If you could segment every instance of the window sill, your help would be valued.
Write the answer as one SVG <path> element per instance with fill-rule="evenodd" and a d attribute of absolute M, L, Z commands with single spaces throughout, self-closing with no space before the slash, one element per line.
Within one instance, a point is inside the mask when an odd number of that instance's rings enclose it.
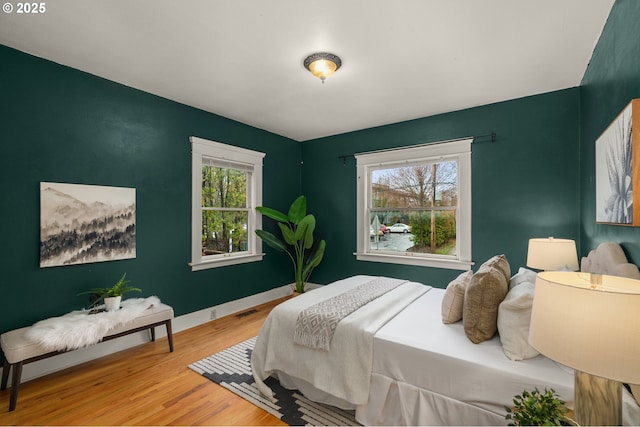
<path fill-rule="evenodd" d="M 198 271 L 207 269 L 227 266 L 247 263 L 252 262 L 261 261 L 264 254 L 250 254 L 252 255 L 247 255 L 225 256 L 220 258 L 209 260 L 197 262 L 192 262 L 188 264 L 191 268 L 192 271 Z"/>
<path fill-rule="evenodd" d="M 360 253 L 354 253 L 357 260 L 362 261 L 378 262 L 428 267 L 457 270 L 470 270 L 474 263 L 471 261 L 465 261 L 446 259 L 438 259 L 413 256 L 382 254 Z"/>

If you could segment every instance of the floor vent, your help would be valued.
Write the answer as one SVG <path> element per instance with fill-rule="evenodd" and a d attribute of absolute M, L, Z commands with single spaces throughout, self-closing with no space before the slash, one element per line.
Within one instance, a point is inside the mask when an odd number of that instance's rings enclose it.
<path fill-rule="evenodd" d="M 258 311 L 256 309 L 252 309 L 245 312 L 237 314 L 236 317 L 239 318 L 245 317 L 255 313 Z"/>

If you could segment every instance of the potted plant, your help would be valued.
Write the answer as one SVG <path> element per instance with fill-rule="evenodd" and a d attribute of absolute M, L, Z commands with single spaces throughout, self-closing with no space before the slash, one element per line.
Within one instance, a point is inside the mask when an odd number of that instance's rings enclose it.
<path fill-rule="evenodd" d="M 305 291 L 305 285 L 309 278 L 313 269 L 322 261 L 326 245 L 325 240 L 314 241 L 314 233 L 316 222 L 314 215 L 306 213 L 307 203 L 305 196 L 301 195 L 291 204 L 287 215 L 269 207 L 257 207 L 256 210 L 265 216 L 278 222 L 283 240 L 264 230 L 256 230 L 256 234 L 269 246 L 288 255 L 294 265 L 295 291 L 301 293 Z"/>
<path fill-rule="evenodd" d="M 525 391 L 520 395 L 516 395 L 513 400 L 514 405 L 512 408 L 505 406 L 506 413 L 505 420 L 511 420 L 510 426 L 547 426 L 570 425 L 576 425 L 578 424 L 567 415 L 569 411 L 565 405 L 565 401 L 560 399 L 553 389 L 545 389 L 542 393 L 536 388 L 531 392 Z"/>
<path fill-rule="evenodd" d="M 94 288 L 78 294 L 78 295 L 89 294 L 91 295 L 92 309 L 95 309 L 103 300 L 104 302 L 106 311 L 119 310 L 122 297 L 126 292 L 142 292 L 140 288 L 129 286 L 130 281 L 126 279 L 126 273 L 124 273 L 122 277 L 110 288 Z"/>

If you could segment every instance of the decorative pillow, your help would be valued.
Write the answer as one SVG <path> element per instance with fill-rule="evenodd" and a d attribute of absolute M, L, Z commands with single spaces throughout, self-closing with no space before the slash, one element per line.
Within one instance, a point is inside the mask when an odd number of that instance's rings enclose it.
<path fill-rule="evenodd" d="M 631 392 L 634 397 L 634 398 L 639 405 L 640 405 L 640 385 L 630 385 Z"/>
<path fill-rule="evenodd" d="M 481 267 L 486 265 L 499 271 L 503 274 L 507 281 L 507 284 L 510 280 L 511 274 L 510 265 L 505 255 L 497 255 L 491 258 L 484 263 Z"/>
<path fill-rule="evenodd" d="M 522 282 L 510 290 L 503 301 L 499 306 L 497 325 L 500 338 L 505 355 L 510 359 L 516 361 L 528 359 L 536 356 L 540 353 L 529 344 L 528 338 L 533 300 L 535 287 L 534 282 Z"/>
<path fill-rule="evenodd" d="M 442 320 L 444 324 L 454 323 L 462 320 L 463 314 L 463 303 L 466 289 L 473 275 L 473 271 L 469 270 L 461 274 L 455 279 L 448 284 L 442 302 Z"/>
<path fill-rule="evenodd" d="M 522 267 L 520 267 L 517 274 L 516 273 L 510 280 L 509 287 L 510 291 L 513 287 L 523 283 L 535 283 L 536 278 L 537 274 L 536 272 Z"/>
<path fill-rule="evenodd" d="M 463 322 L 465 333 L 470 340 L 476 344 L 489 339 L 493 337 L 497 331 L 497 321 L 499 304 L 503 301 L 508 291 L 510 272 L 510 266 L 504 254 L 493 257 L 484 263 L 473 276 L 466 290 L 463 306 Z"/>

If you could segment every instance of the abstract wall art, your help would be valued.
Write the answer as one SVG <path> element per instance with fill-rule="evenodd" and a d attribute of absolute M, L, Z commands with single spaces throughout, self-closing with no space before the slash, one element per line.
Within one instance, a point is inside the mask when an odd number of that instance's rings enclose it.
<path fill-rule="evenodd" d="M 110 187 L 105 186 L 44 182 L 40 182 L 40 268 L 136 258 L 136 190 L 132 188 Z"/>
<path fill-rule="evenodd" d="M 640 99 L 633 99 L 623 110 L 596 141 L 595 157 L 596 181 L 596 222 L 617 225 L 640 226 Z"/>

